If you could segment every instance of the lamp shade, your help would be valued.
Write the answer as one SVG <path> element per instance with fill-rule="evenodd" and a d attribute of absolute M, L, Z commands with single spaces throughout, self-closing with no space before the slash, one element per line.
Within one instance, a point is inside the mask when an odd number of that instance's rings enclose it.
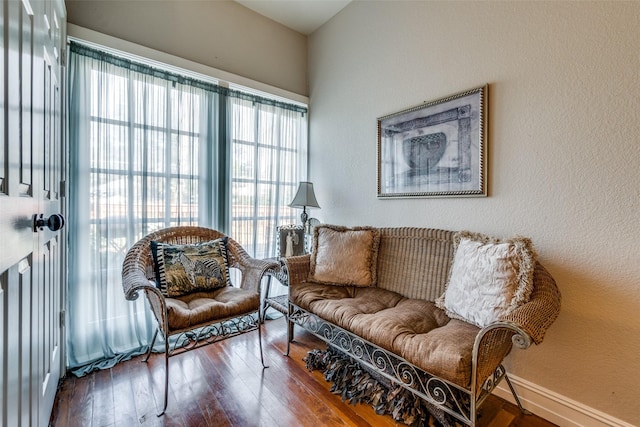
<path fill-rule="evenodd" d="M 314 192 L 313 183 L 312 182 L 300 182 L 297 192 L 293 200 L 289 206 L 292 207 L 313 207 L 320 208 L 315 196 Z"/>

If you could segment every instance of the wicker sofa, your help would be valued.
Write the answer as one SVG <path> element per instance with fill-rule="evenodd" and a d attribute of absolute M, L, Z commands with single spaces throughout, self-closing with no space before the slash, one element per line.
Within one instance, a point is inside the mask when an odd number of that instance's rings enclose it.
<path fill-rule="evenodd" d="M 332 226 L 315 228 L 315 238 L 312 254 L 285 259 L 289 283 L 289 342 L 293 341 L 293 325 L 299 325 L 326 341 L 329 345 L 354 359 L 362 366 L 389 381 L 405 388 L 439 410 L 454 424 L 475 425 L 479 406 L 504 378 L 520 404 L 502 364 L 513 345 L 523 349 L 542 342 L 547 329 L 557 317 L 560 307 L 560 293 L 552 277 L 534 257 L 531 268 L 529 291 L 521 301 L 489 324 L 481 327 L 449 312 L 443 303 L 451 276 L 461 234 L 451 231 L 422 228 L 382 228 L 358 227 L 349 229 Z M 349 259 L 364 251 L 369 251 L 363 262 L 370 265 L 369 275 L 362 283 L 361 271 L 349 264 Z M 341 241 L 343 232 L 370 233 L 367 241 L 353 245 Z M 323 257 L 333 257 L 332 261 L 323 265 Z M 335 238 L 323 238 L 323 233 L 332 233 Z M 496 239 L 488 244 L 499 244 Z"/>

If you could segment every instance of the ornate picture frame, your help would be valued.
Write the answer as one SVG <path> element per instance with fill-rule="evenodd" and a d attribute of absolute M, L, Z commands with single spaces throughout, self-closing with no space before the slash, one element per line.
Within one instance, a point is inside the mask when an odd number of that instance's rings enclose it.
<path fill-rule="evenodd" d="M 306 252 L 306 247 L 304 227 L 300 225 L 292 224 L 288 225 L 277 226 L 277 239 L 276 252 L 279 257 L 284 257 L 304 255 Z"/>
<path fill-rule="evenodd" d="M 423 104 L 377 119 L 378 149 L 378 198 L 435 197 L 487 197 L 486 163 L 487 151 L 486 129 L 488 84 L 473 89 Z"/>

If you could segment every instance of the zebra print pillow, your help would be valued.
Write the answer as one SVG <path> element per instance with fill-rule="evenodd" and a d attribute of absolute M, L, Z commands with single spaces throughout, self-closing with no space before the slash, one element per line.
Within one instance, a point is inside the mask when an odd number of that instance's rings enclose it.
<path fill-rule="evenodd" d="M 156 283 L 162 294 L 167 297 L 175 297 L 198 291 L 208 291 L 223 287 L 230 286 L 228 265 L 227 246 L 227 237 L 211 241 L 186 245 L 175 245 L 159 242 L 151 242 L 152 253 L 154 258 L 156 271 Z"/>

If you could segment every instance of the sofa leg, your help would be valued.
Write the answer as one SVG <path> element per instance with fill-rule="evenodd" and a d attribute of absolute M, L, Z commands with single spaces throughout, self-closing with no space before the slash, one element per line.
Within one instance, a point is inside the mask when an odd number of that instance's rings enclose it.
<path fill-rule="evenodd" d="M 290 349 L 290 345 L 293 340 L 293 333 L 294 323 L 287 318 L 287 346 L 285 356 L 289 356 Z"/>
<path fill-rule="evenodd" d="M 525 415 L 532 415 L 532 413 L 524 408 L 507 374 L 506 375 L 506 372 L 504 377 L 512 393 L 521 413 Z"/>

